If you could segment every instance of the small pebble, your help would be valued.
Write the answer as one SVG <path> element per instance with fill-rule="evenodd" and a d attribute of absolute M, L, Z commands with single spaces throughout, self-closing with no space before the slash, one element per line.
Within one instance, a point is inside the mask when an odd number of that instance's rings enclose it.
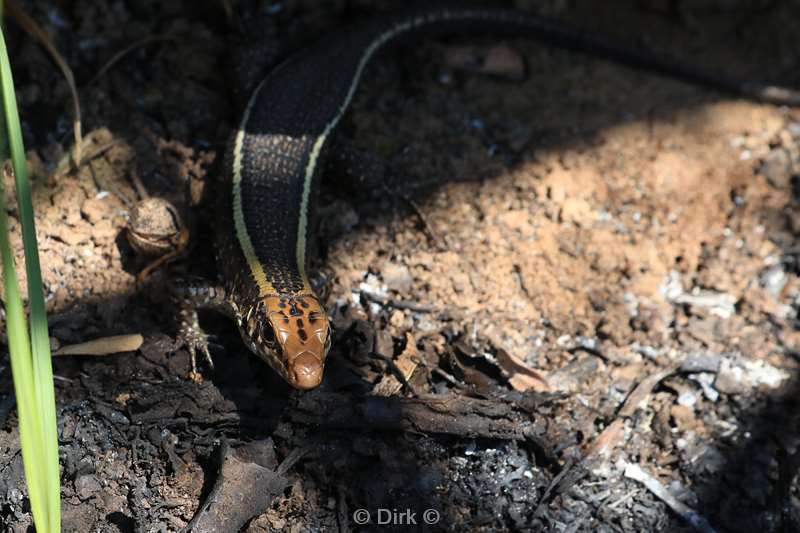
<path fill-rule="evenodd" d="M 777 148 L 771 151 L 759 168 L 758 172 L 765 177 L 772 186 L 781 189 L 789 187 L 793 168 L 791 158 L 788 152 L 782 148 Z"/>

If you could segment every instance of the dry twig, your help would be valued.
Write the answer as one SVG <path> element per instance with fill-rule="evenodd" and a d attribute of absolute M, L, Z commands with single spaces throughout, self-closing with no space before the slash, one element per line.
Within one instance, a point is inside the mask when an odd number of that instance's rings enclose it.
<path fill-rule="evenodd" d="M 654 477 L 635 464 L 628 464 L 625 469 L 624 474 L 627 478 L 635 480 L 643 484 L 646 488 L 698 531 L 702 533 L 715 533 L 715 531 L 706 519 L 694 510 L 677 499 Z"/>
<path fill-rule="evenodd" d="M 177 40 L 178 36 L 167 34 L 157 34 L 148 36 L 141 39 L 130 44 L 112 56 L 98 71 L 90 80 L 86 85 L 91 85 L 95 83 L 127 55 L 138 48 L 154 43 L 173 40 Z"/>
<path fill-rule="evenodd" d="M 75 147 L 73 156 L 76 166 L 80 166 L 82 158 L 82 122 L 79 96 L 73 72 L 53 43 L 50 37 L 38 23 L 13 0 L 7 0 L 6 5 L 8 14 L 24 32 L 38 41 L 47 51 L 61 72 L 68 85 L 73 103 L 73 131 Z"/>

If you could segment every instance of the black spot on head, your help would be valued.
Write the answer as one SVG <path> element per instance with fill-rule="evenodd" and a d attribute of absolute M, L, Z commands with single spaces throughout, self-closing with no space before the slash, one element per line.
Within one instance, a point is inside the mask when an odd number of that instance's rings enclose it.
<path fill-rule="evenodd" d="M 283 318 L 283 322 L 286 324 L 289 324 L 290 320 L 288 317 L 284 316 Z"/>
<path fill-rule="evenodd" d="M 298 328 L 302 329 L 303 327 L 304 329 L 304 324 L 302 319 L 298 318 L 296 322 Z"/>
<path fill-rule="evenodd" d="M 305 300 L 301 300 L 300 302 L 302 307 L 306 309 L 309 308 L 309 304 Z"/>
<path fill-rule="evenodd" d="M 317 322 L 319 315 L 320 314 L 316 312 L 312 312 L 308 314 L 309 321 L 312 325 L 313 324 Z"/>
<path fill-rule="evenodd" d="M 298 329 L 297 333 L 301 340 L 301 341 L 305 342 L 308 338 L 308 336 L 305 330 L 305 329 L 300 328 L 302 329 Z"/>

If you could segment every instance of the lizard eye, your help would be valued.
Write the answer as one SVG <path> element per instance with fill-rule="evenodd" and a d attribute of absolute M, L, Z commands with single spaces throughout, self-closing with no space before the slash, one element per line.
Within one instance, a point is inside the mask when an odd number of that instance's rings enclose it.
<path fill-rule="evenodd" d="M 261 333 L 261 338 L 266 344 L 270 346 L 274 346 L 275 342 L 275 334 L 273 329 L 271 325 L 267 320 L 262 324 Z"/>

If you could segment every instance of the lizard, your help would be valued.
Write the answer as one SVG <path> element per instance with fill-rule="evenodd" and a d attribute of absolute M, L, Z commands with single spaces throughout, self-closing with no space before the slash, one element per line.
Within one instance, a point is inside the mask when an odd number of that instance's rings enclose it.
<path fill-rule="evenodd" d="M 498 33 L 529 37 L 545 44 L 594 56 L 764 102 L 791 105 L 800 105 L 800 92 L 716 75 L 651 52 L 629 49 L 547 18 L 503 7 L 432 6 L 407 9 L 338 31 L 289 56 L 261 81 L 250 96 L 241 119 L 226 148 L 216 209 L 214 239 L 219 285 L 199 280 L 184 284 L 177 294 L 180 301 L 179 341 L 188 347 L 195 376 L 197 351 L 202 352 L 213 368 L 206 335 L 199 326 L 197 309 L 210 306 L 235 320 L 244 344 L 298 390 L 317 388 L 322 380 L 326 357 L 331 345 L 331 324 L 321 300 L 315 295 L 307 273 L 310 217 L 321 169 L 332 134 L 351 102 L 366 67 L 379 50 L 401 38 L 433 33 Z"/>

